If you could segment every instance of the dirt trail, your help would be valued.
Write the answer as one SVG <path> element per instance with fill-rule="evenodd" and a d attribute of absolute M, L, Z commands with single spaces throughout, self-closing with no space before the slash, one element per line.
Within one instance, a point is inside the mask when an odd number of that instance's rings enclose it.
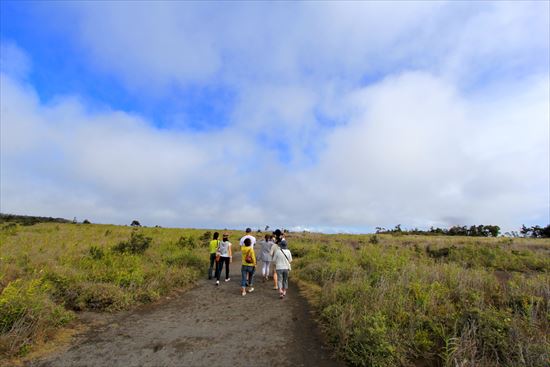
<path fill-rule="evenodd" d="M 31 367 L 96 366 L 292 366 L 344 366 L 341 362 L 331 359 L 329 351 L 322 345 L 317 328 L 311 319 L 306 301 L 299 295 L 295 284 L 291 284 L 286 299 L 280 300 L 272 282 L 261 283 L 261 275 L 255 275 L 255 291 L 244 296 L 240 296 L 240 260 L 240 253 L 235 253 L 235 262 L 230 265 L 230 282 L 223 282 L 223 273 L 219 287 L 211 280 L 200 280 L 195 288 L 159 305 L 146 306 L 136 311 L 114 318 L 113 322 L 91 330 L 78 338 L 73 346 L 63 353 L 27 363 Z"/>

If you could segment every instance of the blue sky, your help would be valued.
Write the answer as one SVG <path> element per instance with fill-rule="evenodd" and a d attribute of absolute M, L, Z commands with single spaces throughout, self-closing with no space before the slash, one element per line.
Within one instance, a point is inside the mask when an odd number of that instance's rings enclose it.
<path fill-rule="evenodd" d="M 149 225 L 212 227 L 276 226 L 327 231 L 368 231 L 378 226 L 419 227 L 482 224 L 498 224 L 510 231 L 524 224 L 548 224 L 550 220 L 549 147 L 550 141 L 549 2 L 378 2 L 360 3 L 38 2 L 2 1 L 1 6 L 1 193 L 1 212 L 85 218 L 95 222 L 124 224 L 136 218 Z"/>

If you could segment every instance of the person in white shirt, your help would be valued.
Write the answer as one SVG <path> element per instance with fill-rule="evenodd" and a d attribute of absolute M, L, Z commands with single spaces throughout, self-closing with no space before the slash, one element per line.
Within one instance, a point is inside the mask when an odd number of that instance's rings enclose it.
<path fill-rule="evenodd" d="M 286 247 L 288 246 L 286 240 L 282 239 L 279 243 L 277 248 L 274 248 L 272 260 L 275 265 L 277 276 L 279 293 L 281 300 L 286 296 L 286 292 L 288 288 L 288 283 L 289 273 L 291 269 L 292 256 L 290 250 Z"/>
<path fill-rule="evenodd" d="M 223 266 L 225 263 L 225 281 L 227 282 L 230 280 L 229 275 L 229 265 L 232 261 L 232 251 L 231 247 L 232 245 L 229 241 L 229 234 L 224 232 L 223 236 L 223 240 L 219 243 L 217 248 L 217 252 L 220 256 L 217 266 L 215 275 L 216 277 L 216 285 L 219 285 L 220 277 Z"/>
<path fill-rule="evenodd" d="M 251 232 L 251 228 L 246 228 L 246 235 L 241 238 L 240 241 L 240 246 L 242 247 L 246 238 L 250 238 L 251 242 L 251 245 L 253 248 L 256 243 L 256 238 L 250 234 Z"/>

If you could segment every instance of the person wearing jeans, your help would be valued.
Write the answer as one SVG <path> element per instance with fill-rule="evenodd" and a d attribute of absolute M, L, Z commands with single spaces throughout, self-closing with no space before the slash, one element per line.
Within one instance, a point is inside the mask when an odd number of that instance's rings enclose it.
<path fill-rule="evenodd" d="M 253 278 L 255 270 L 256 262 L 256 258 L 254 250 L 251 245 L 252 241 L 247 237 L 244 241 L 244 244 L 241 248 L 242 260 L 241 275 L 242 275 L 241 282 L 241 291 L 242 297 L 246 295 L 247 287 L 248 285 L 248 293 L 254 291 L 253 282 Z"/>
<path fill-rule="evenodd" d="M 282 299 L 286 296 L 286 292 L 288 288 L 288 283 L 289 273 L 291 268 L 290 264 L 292 261 L 292 256 L 287 244 L 286 240 L 280 240 L 279 247 L 274 250 L 272 260 L 275 264 L 276 271 L 278 284 L 279 294 L 280 298 Z"/>

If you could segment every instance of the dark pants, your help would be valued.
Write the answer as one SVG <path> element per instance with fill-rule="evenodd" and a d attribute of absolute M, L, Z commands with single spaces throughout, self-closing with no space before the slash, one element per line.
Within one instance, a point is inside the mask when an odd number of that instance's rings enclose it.
<path fill-rule="evenodd" d="M 210 265 L 208 271 L 208 279 L 212 279 L 213 275 L 213 271 L 215 271 L 214 265 L 215 263 L 216 254 L 215 253 L 211 253 L 210 256 Z"/>
<path fill-rule="evenodd" d="M 217 265 L 216 274 L 216 279 L 219 281 L 221 273 L 224 264 L 225 262 L 225 268 L 226 272 L 225 279 L 229 279 L 229 268 L 230 258 L 228 257 L 220 257 L 220 259 Z"/>

